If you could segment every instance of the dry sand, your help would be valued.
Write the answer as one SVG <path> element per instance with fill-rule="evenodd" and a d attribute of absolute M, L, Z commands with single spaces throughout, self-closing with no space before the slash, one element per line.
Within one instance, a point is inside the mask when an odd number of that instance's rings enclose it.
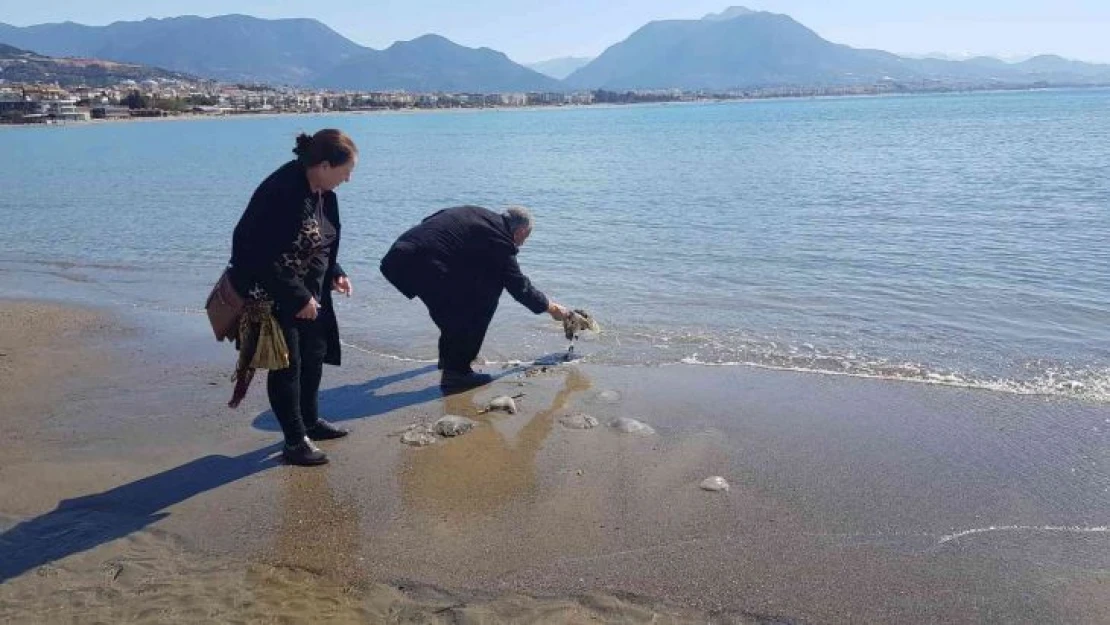
<path fill-rule="evenodd" d="M 210 340 L 201 315 L 106 322 L 110 313 L 6 302 L 0 316 L 20 321 L 0 329 L 3 375 L 0 421 L 9 433 L 0 446 L 0 622 L 91 622 L 412 622 L 416 623 L 945 622 L 1110 622 L 1110 471 L 1108 406 L 884 382 L 731 368 L 608 368 L 572 364 L 526 375 L 512 370 L 490 387 L 444 398 L 438 392 L 434 367 L 388 361 L 348 349 L 344 368 L 325 371 L 324 414 L 354 430 L 352 437 L 325 445 L 333 464 L 315 470 L 282 466 L 274 458 L 279 437 L 259 379 L 239 411 L 224 408 L 233 353 Z M 430 423 L 446 413 L 467 416 L 480 423 L 473 432 L 420 449 L 401 446 L 396 433 L 412 423 Z M 658 430 L 654 436 L 623 435 L 605 424 L 620 416 L 640 418 Z M 520 393 L 518 414 L 479 413 L 493 395 Z M 602 421 L 596 430 L 572 430 L 557 419 L 582 411 Z M 732 484 L 729 493 L 708 493 L 697 486 L 708 475 L 723 475 Z"/>

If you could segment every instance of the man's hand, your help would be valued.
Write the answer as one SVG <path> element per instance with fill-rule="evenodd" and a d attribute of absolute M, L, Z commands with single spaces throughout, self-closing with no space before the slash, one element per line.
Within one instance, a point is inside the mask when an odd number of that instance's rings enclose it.
<path fill-rule="evenodd" d="M 313 296 L 309 301 L 294 317 L 298 319 L 311 320 L 315 320 L 318 314 L 319 304 Z"/>
<path fill-rule="evenodd" d="M 349 297 L 353 294 L 353 287 L 348 277 L 344 275 L 345 276 L 337 276 L 333 282 L 333 289 Z"/>
<path fill-rule="evenodd" d="M 554 302 L 550 302 L 547 309 L 548 314 L 557 321 L 562 321 L 571 313 L 566 307 Z"/>

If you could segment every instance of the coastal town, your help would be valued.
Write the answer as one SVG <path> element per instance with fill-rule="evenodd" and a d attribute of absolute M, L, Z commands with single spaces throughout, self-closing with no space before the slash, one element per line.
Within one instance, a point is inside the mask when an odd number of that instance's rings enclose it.
<path fill-rule="evenodd" d="M 1039 85 L 991 83 L 960 83 L 925 81 L 910 84 L 893 81 L 881 81 L 875 84 L 800 87 L 774 87 L 711 91 L 658 90 L 480 93 L 421 93 L 398 90 L 366 92 L 322 90 L 172 79 L 149 79 L 141 81 L 127 80 L 111 86 L 62 86 L 57 83 L 20 83 L 0 81 L 0 124 L 52 124 L 148 118 L 380 111 L 580 106 L 600 104 L 624 104 L 802 97 L 860 96 L 892 94 L 1035 88 Z"/>
<path fill-rule="evenodd" d="M 225 85 L 216 83 L 150 79 L 142 81 L 126 81 L 110 87 L 63 87 L 57 84 L 0 84 L 0 123 L 17 124 L 40 124 L 164 117 L 299 113 L 318 113 L 338 111 L 377 111 L 411 109 L 508 107 L 591 104 L 594 100 L 591 92 L 578 93 L 428 94 L 399 91 L 358 93 L 282 88 L 259 85 Z"/>

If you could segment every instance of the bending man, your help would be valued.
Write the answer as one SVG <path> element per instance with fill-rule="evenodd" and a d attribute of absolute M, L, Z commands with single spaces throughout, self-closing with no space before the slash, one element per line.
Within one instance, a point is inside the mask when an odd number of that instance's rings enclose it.
<path fill-rule="evenodd" d="M 512 297 L 536 314 L 546 312 L 561 321 L 568 312 L 563 306 L 551 301 L 524 276 L 516 260 L 517 253 L 532 231 L 532 216 L 524 207 L 509 207 L 503 215 L 478 206 L 462 206 L 442 210 L 428 217 L 398 238 L 381 262 L 381 272 L 400 292 L 410 299 L 420 297 L 440 331 L 439 347 L 439 366 L 442 370 L 441 385 L 447 388 L 469 388 L 489 383 L 491 375 L 474 373 L 470 364 L 478 355 L 503 290 L 508 290 Z"/>

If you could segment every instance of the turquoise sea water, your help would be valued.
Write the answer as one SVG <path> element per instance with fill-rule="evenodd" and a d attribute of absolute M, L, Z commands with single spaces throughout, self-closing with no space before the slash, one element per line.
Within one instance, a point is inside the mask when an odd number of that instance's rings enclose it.
<path fill-rule="evenodd" d="M 762 101 L 709 104 L 251 118 L 0 129 L 0 211 L 0 295 L 37 296 L 180 310 L 195 324 L 205 295 L 228 255 L 231 230 L 256 184 L 287 158 L 296 132 L 334 126 L 351 133 L 363 153 L 353 181 L 339 190 L 345 232 L 341 260 L 355 280 L 356 297 L 339 303 L 345 338 L 353 347 L 416 360 L 434 357 L 435 331 L 420 305 L 393 292 L 376 267 L 394 237 L 428 213 L 454 204 L 530 205 L 538 228 L 521 253 L 521 264 L 536 284 L 557 301 L 593 311 L 606 329 L 576 349 L 592 361 L 633 365 L 753 365 L 976 386 L 1007 392 L 1061 394 L 1110 401 L 1110 91 L 1090 90 L 994 94 Z M 525 360 L 567 348 L 560 329 L 546 317 L 534 317 L 505 296 L 483 353 L 489 360 Z"/>

